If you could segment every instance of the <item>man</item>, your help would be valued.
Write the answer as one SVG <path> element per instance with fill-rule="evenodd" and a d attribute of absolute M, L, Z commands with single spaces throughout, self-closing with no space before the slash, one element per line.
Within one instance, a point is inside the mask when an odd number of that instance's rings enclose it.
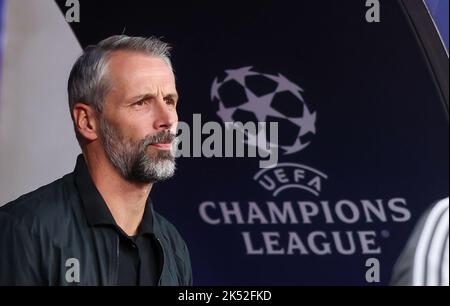
<path fill-rule="evenodd" d="M 432 205 L 420 218 L 403 251 L 395 265 L 391 283 L 392 285 L 407 286 L 449 286 L 449 197 Z"/>
<path fill-rule="evenodd" d="M 97 45 L 88 47 L 73 66 L 68 83 L 69 105 L 76 135 L 82 151 L 77 160 L 74 172 L 50 184 L 23 196 L 1 208 L 3 222 L 1 234 L 0 248 L 5 255 L 0 255 L 0 284 L 19 285 L 192 285 L 192 275 L 189 254 L 185 243 L 174 227 L 154 210 L 149 195 L 154 183 L 169 179 L 175 172 L 175 136 L 178 118 L 176 109 L 178 98 L 167 44 L 155 38 L 130 37 L 121 35 L 105 39 Z"/>

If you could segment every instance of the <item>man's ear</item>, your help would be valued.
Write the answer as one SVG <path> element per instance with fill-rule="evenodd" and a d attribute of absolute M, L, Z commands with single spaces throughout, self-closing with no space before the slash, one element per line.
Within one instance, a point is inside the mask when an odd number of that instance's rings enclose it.
<path fill-rule="evenodd" d="M 90 106 L 84 103 L 76 103 L 73 108 L 72 113 L 74 123 L 75 127 L 79 134 L 85 138 L 86 140 L 91 141 L 98 139 L 98 129 L 96 117 L 96 111 Z"/>

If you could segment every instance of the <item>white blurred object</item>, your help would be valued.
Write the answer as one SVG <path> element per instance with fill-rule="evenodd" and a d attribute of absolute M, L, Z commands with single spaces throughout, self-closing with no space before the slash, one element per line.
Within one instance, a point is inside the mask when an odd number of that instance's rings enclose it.
<path fill-rule="evenodd" d="M 7 0 L 5 4 L 5 37 L 2 64 L 0 96 L 0 206 L 24 194 L 50 182 L 73 170 L 77 155 L 80 151 L 74 133 L 68 107 L 66 87 L 69 74 L 72 65 L 82 50 L 74 34 L 65 20 L 63 14 L 53 0 Z"/>

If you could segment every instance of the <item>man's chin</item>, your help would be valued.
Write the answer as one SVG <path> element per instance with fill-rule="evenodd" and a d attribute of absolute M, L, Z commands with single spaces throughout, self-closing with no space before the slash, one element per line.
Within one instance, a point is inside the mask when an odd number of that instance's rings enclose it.
<path fill-rule="evenodd" d="M 135 182 L 144 183 L 155 183 L 164 181 L 170 179 L 174 175 L 176 166 L 174 161 L 170 160 L 161 160 L 155 163 L 154 161 L 151 165 L 143 166 L 142 163 L 138 169 L 138 167 L 134 168 L 127 179 Z"/>
<path fill-rule="evenodd" d="M 164 162 L 168 161 L 170 162 L 174 162 L 175 158 L 171 150 L 162 150 L 155 148 L 149 148 L 148 150 L 147 148 L 146 156 L 153 162 Z"/>

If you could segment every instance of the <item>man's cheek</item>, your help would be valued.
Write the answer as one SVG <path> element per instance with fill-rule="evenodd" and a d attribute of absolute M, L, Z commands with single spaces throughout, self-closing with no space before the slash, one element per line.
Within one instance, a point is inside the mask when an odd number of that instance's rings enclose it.
<path fill-rule="evenodd" d="M 178 127 L 178 123 L 179 123 L 177 119 L 176 123 L 174 123 L 170 130 L 170 133 L 175 135 L 177 132 Z M 178 117 L 177 118 L 178 120 Z"/>

